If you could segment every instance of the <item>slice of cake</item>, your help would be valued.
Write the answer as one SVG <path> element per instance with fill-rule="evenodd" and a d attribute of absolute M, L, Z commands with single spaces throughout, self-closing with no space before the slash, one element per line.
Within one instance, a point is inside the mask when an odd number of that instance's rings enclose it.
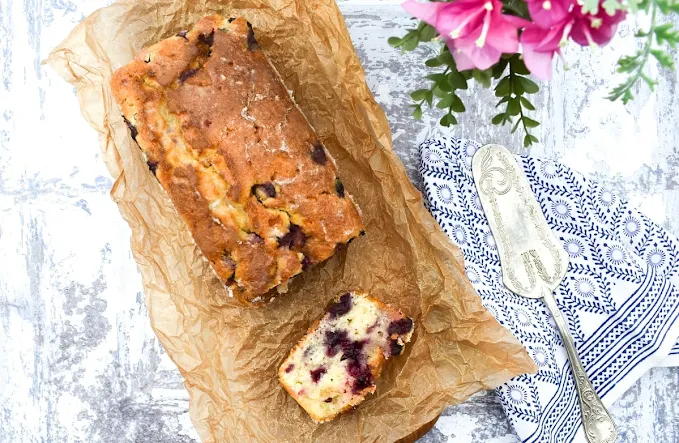
<path fill-rule="evenodd" d="M 398 310 L 373 299 L 364 294 L 354 292 L 341 295 L 330 307 L 327 313 L 311 327 L 307 334 L 290 353 L 279 369 L 279 380 L 288 393 L 318 422 L 329 421 L 339 414 L 361 403 L 367 394 L 375 392 L 375 384 L 387 359 L 402 353 L 405 343 L 409 342 L 414 328 L 413 320 Z"/>

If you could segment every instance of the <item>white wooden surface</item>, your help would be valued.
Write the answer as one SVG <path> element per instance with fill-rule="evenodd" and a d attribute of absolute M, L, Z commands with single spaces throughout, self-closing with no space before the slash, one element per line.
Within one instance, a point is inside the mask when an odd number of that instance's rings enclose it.
<path fill-rule="evenodd" d="M 96 135 L 80 117 L 73 89 L 38 63 L 83 17 L 108 2 L 101 0 L 0 0 L 0 263 L 0 442 L 194 442 L 197 438 L 187 414 L 188 399 L 181 378 L 150 329 L 139 276 L 129 250 L 129 230 L 108 195 L 112 182 L 98 153 Z M 560 65 L 555 80 L 536 97 L 537 119 L 544 123 L 535 131 L 542 143 L 531 150 L 534 154 L 554 158 L 612 185 L 672 232 L 679 235 L 679 97 L 677 73 L 663 73 L 655 96 L 642 89 L 636 102 L 626 107 L 607 102 L 603 97 L 610 86 L 615 53 L 635 47 L 629 28 L 623 26 L 614 45 L 594 52 L 566 49 L 571 68 L 565 72 Z M 339 2 L 366 70 L 369 85 L 389 118 L 395 138 L 395 147 L 417 185 L 417 144 L 437 131 L 435 113 L 426 112 L 422 123 L 410 118 L 408 92 L 422 85 L 424 57 L 434 49 L 424 48 L 403 56 L 386 45 L 386 37 L 402 33 L 409 20 L 395 1 L 347 1 Z M 645 375 L 612 409 L 625 442 L 679 442 L 679 369 L 656 369 Z M 422 442 L 516 442 L 492 392 L 449 409 Z M 466 95 L 467 111 L 453 133 L 483 141 L 502 143 L 518 151 L 520 139 L 509 136 L 507 129 L 488 125 L 494 99 L 489 91 L 472 89 Z"/>

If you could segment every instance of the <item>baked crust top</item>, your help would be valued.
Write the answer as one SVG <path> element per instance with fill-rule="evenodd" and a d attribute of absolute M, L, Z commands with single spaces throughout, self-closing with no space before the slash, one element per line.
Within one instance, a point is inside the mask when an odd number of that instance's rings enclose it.
<path fill-rule="evenodd" d="M 134 61 L 116 71 L 111 82 L 113 92 L 134 138 L 144 153 L 148 165 L 187 224 L 196 243 L 219 277 L 228 286 L 230 294 L 246 302 L 255 303 L 269 299 L 292 277 L 309 266 L 327 260 L 342 245 L 361 234 L 363 229 L 360 213 L 339 177 L 336 164 L 290 96 L 277 73 L 257 44 L 252 29 L 244 18 L 226 19 L 219 16 L 208 16 L 198 21 L 194 27 L 142 50 Z"/>

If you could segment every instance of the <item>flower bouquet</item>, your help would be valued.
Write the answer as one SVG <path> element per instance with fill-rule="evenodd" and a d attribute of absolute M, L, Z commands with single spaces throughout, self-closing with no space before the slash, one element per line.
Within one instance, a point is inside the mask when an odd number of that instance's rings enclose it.
<path fill-rule="evenodd" d="M 439 123 L 445 127 L 457 123 L 456 114 L 466 111 L 457 91 L 467 89 L 469 81 L 473 80 L 487 88 L 494 84 L 494 91 L 499 100 L 496 107 L 502 110 L 492 118 L 492 123 L 498 125 L 510 124 L 514 133 L 520 126 L 525 133 L 524 147 L 538 141 L 530 130 L 540 124 L 526 115 L 535 109 L 526 95 L 538 92 L 539 85 L 529 78 L 530 73 L 539 80 L 550 80 L 553 58 L 563 57 L 561 49 L 571 41 L 579 45 L 593 47 L 606 45 L 615 35 L 618 24 L 633 14 L 646 14 L 649 22 L 647 30 L 635 34 L 641 41 L 641 48 L 633 55 L 620 57 L 616 71 L 626 75 L 625 80 L 611 91 L 608 98 L 626 103 L 632 99 L 635 85 L 642 80 L 652 89 L 657 82 L 644 72 L 646 65 L 653 57 L 664 68 L 674 69 L 672 58 L 664 49 L 675 48 L 679 40 L 679 33 L 670 21 L 663 22 L 659 16 L 679 13 L 679 0 L 458 0 L 421 3 L 415 0 L 407 0 L 403 5 L 406 11 L 421 20 L 417 28 L 409 30 L 404 37 L 391 37 L 388 44 L 406 51 L 414 50 L 420 42 L 439 41 L 442 47 L 439 55 L 425 61 L 426 66 L 434 68 L 439 67 L 443 70 L 426 76 L 431 82 L 430 87 L 412 92 L 414 115 L 419 120 L 424 103 L 431 107 L 436 97 L 436 107 L 446 111 Z"/>

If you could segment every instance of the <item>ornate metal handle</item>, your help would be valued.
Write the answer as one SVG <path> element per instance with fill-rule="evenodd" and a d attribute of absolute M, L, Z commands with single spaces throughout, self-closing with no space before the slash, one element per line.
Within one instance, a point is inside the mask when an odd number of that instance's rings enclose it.
<path fill-rule="evenodd" d="M 568 355 L 579 396 L 582 415 L 582 421 L 586 437 L 590 443 L 615 443 L 618 433 L 613 420 L 610 414 L 593 388 L 589 380 L 580 360 L 566 322 L 557 304 L 553 294 L 546 286 L 542 291 L 542 295 L 554 319 L 561 336 Z"/>

